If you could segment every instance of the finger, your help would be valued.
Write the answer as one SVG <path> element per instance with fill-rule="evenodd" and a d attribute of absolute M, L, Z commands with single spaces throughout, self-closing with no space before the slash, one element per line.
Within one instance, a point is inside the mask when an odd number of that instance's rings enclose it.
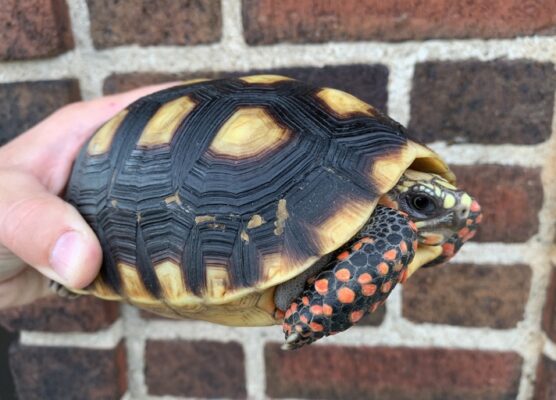
<path fill-rule="evenodd" d="M 33 173 L 51 193 L 60 193 L 66 183 L 72 164 L 84 142 L 92 135 L 97 128 L 131 103 L 139 98 L 154 92 L 179 84 L 178 81 L 164 84 L 149 86 L 118 94 L 87 101 L 74 103 L 60 109 L 22 135 L 5 145 L 2 149 L 1 165 L 5 167 L 13 167 Z"/>
<path fill-rule="evenodd" d="M 27 267 L 20 270 L 18 274 L 0 282 L 0 309 L 24 305 L 32 302 L 38 299 L 52 294 L 49 288 L 49 279 L 37 271 L 29 267 Z"/>
<path fill-rule="evenodd" d="M 90 283 L 98 273 L 102 258 L 100 245 L 92 230 L 73 207 L 54 195 L 47 192 L 44 188 L 33 176 L 18 172 L 0 171 L 0 243 L 24 261 L 48 277 L 70 287 L 81 288 Z"/>

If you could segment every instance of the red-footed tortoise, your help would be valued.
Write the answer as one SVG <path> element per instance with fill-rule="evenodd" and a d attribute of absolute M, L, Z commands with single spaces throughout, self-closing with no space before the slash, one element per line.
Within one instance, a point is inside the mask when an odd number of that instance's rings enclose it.
<path fill-rule="evenodd" d="M 295 348 L 346 329 L 384 302 L 391 290 L 421 266 L 442 263 L 454 255 L 463 243 L 472 237 L 481 218 L 480 207 L 469 195 L 453 186 L 455 177 L 439 156 L 425 146 L 407 138 L 403 127 L 361 100 L 336 89 L 318 88 L 282 76 L 262 75 L 241 78 L 191 82 L 155 93 L 135 102 L 103 125 L 83 148 L 73 169 L 65 198 L 81 212 L 97 234 L 103 249 L 103 266 L 97 279 L 84 291 L 104 299 L 127 301 L 141 308 L 173 318 L 191 318 L 244 327 L 283 323 L 287 348 Z"/>

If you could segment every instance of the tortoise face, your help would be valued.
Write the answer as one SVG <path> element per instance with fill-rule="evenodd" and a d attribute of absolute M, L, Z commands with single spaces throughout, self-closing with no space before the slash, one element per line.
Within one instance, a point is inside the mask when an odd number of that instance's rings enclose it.
<path fill-rule="evenodd" d="M 456 188 L 443 178 L 435 174 L 407 170 L 402 176 L 395 187 L 382 197 L 380 203 L 386 206 L 398 209 L 408 214 L 408 218 L 413 221 L 418 229 L 419 245 L 419 253 L 428 253 L 428 257 L 416 257 L 421 260 L 416 262 L 415 269 L 424 264 L 428 266 L 444 262 L 453 256 L 466 241 L 473 237 L 482 218 L 480 207 L 477 201 L 465 192 Z"/>

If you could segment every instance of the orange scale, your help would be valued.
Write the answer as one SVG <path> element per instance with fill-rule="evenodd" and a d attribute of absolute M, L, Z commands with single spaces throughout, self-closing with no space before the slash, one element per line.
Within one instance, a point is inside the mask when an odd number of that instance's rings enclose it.
<path fill-rule="evenodd" d="M 400 274 L 399 279 L 399 283 L 400 281 L 403 285 L 407 279 L 408 273 L 407 274 L 407 269 L 404 269 Z"/>
<path fill-rule="evenodd" d="M 483 214 L 480 214 L 475 220 L 477 224 L 480 224 L 482 222 L 483 218 Z"/>
<path fill-rule="evenodd" d="M 360 250 L 363 244 L 362 242 L 358 242 L 353 245 L 352 249 L 356 251 Z"/>
<path fill-rule="evenodd" d="M 292 313 L 292 310 L 290 309 L 288 309 L 285 314 L 285 318 L 287 319 L 288 317 L 289 319 Z"/>
<path fill-rule="evenodd" d="M 290 306 L 290 310 L 293 312 L 296 312 L 298 307 L 297 308 L 297 303 L 292 303 L 291 308 Z"/>
<path fill-rule="evenodd" d="M 445 243 L 442 247 L 443 251 L 442 255 L 451 257 L 454 253 L 455 252 L 455 248 L 453 244 L 449 243 Z"/>
<path fill-rule="evenodd" d="M 470 231 L 469 228 L 465 227 L 458 231 L 458 237 L 462 238 L 466 236 Z"/>
<path fill-rule="evenodd" d="M 315 282 L 315 288 L 317 292 L 321 295 L 326 295 L 328 292 L 328 280 L 326 279 L 320 279 Z"/>
<path fill-rule="evenodd" d="M 331 316 L 333 313 L 333 309 L 330 305 L 324 304 L 323 307 L 323 311 L 324 315 L 329 316 Z"/>
<path fill-rule="evenodd" d="M 417 251 L 418 247 L 418 242 L 416 239 L 414 242 L 413 240 L 412 247 L 414 251 Z"/>
<path fill-rule="evenodd" d="M 288 334 L 292 333 L 291 332 L 291 325 L 286 323 L 284 323 L 283 326 L 283 331 Z"/>
<path fill-rule="evenodd" d="M 337 297 L 340 302 L 344 304 L 348 304 L 353 302 L 355 298 L 355 292 L 349 288 L 345 287 L 344 288 L 340 288 L 337 292 Z"/>
<path fill-rule="evenodd" d="M 470 209 L 473 212 L 477 212 L 481 210 L 481 208 L 479 204 L 475 199 L 471 204 Z"/>
<path fill-rule="evenodd" d="M 323 307 L 319 305 L 314 305 L 310 307 L 310 312 L 315 315 L 319 315 L 323 314 Z"/>
<path fill-rule="evenodd" d="M 305 315 L 302 315 L 301 317 L 300 315 L 300 319 L 303 323 L 308 324 L 308 320 L 306 316 Z"/>
<path fill-rule="evenodd" d="M 307 296 L 303 296 L 302 299 L 303 306 L 304 305 L 306 306 L 309 305 L 309 298 Z"/>
<path fill-rule="evenodd" d="M 416 225 L 413 221 L 409 221 L 408 224 L 411 229 L 416 232 L 417 232 L 418 229 Z"/>
<path fill-rule="evenodd" d="M 324 326 L 318 323 L 313 322 L 309 324 L 309 325 L 312 331 L 316 332 L 320 332 L 324 330 Z"/>
<path fill-rule="evenodd" d="M 284 311 L 280 310 L 281 309 L 276 309 L 275 314 L 275 318 L 278 319 L 282 319 L 286 316 L 285 315 Z"/>
<path fill-rule="evenodd" d="M 300 334 L 303 334 L 303 330 L 302 326 L 298 325 L 295 326 L 295 331 Z"/>
<path fill-rule="evenodd" d="M 464 241 L 467 241 L 474 237 L 476 233 L 476 231 L 471 231 L 461 239 Z"/>
<path fill-rule="evenodd" d="M 401 250 L 403 254 L 407 253 L 408 249 L 407 245 L 405 241 L 402 241 L 400 244 L 400 250 Z"/>
<path fill-rule="evenodd" d="M 357 322 L 364 316 L 364 312 L 361 310 L 355 310 L 357 311 L 353 311 L 350 315 L 350 319 L 352 323 L 356 323 Z"/>
<path fill-rule="evenodd" d="M 397 255 L 397 253 L 396 249 L 392 249 L 390 250 L 389 250 L 383 254 L 384 259 L 390 261 L 395 259 Z"/>
<path fill-rule="evenodd" d="M 337 256 L 337 259 L 341 261 L 346 260 L 350 255 L 349 251 L 345 250 L 347 251 L 344 251 Z"/>
<path fill-rule="evenodd" d="M 362 273 L 357 280 L 359 284 L 366 284 L 372 282 L 373 278 L 371 274 L 367 273 Z"/>
<path fill-rule="evenodd" d="M 371 238 L 367 237 L 365 237 L 361 239 L 360 242 L 366 244 L 371 244 L 375 242 L 375 240 Z"/>
<path fill-rule="evenodd" d="M 350 271 L 348 269 L 344 268 L 342 268 L 335 273 L 336 278 L 341 281 L 343 282 L 347 282 L 350 279 L 351 275 Z"/>
<path fill-rule="evenodd" d="M 362 294 L 365 296 L 371 296 L 376 293 L 377 287 L 376 285 L 372 284 L 365 284 L 361 286 L 361 288 Z"/>
<path fill-rule="evenodd" d="M 372 313 L 376 311 L 379 306 L 379 305 L 378 301 L 377 303 L 372 304 L 370 308 L 369 307 L 369 312 L 371 312 Z"/>
<path fill-rule="evenodd" d="M 387 263 L 381 262 L 377 267 L 377 272 L 382 276 L 386 275 L 389 271 L 389 267 Z"/>
<path fill-rule="evenodd" d="M 391 281 L 386 281 L 381 287 L 381 292 L 384 293 L 388 293 L 392 289 L 392 285 Z"/>

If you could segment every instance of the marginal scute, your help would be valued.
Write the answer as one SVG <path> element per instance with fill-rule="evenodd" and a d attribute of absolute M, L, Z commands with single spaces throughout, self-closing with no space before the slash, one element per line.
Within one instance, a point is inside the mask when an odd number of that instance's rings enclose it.
<path fill-rule="evenodd" d="M 129 110 L 123 110 L 103 125 L 94 135 L 91 139 L 88 145 L 87 149 L 87 153 L 91 156 L 96 156 L 101 155 L 105 153 L 109 150 L 114 137 L 117 130 L 127 115 Z"/>
<path fill-rule="evenodd" d="M 126 298 L 134 300 L 138 300 L 139 302 L 154 299 L 152 295 L 148 292 L 144 285 L 139 273 L 135 267 L 121 262 L 120 261 L 117 265 Z"/>
<path fill-rule="evenodd" d="M 208 264 L 206 268 L 206 273 L 207 291 L 209 295 L 212 299 L 216 299 L 224 297 L 229 286 L 229 278 L 227 265 Z"/>
<path fill-rule="evenodd" d="M 180 124 L 193 110 L 196 104 L 189 96 L 184 96 L 167 103 L 160 107 L 157 111 L 151 118 L 138 139 L 137 145 L 141 147 L 148 147 L 164 145 L 170 143 Z"/>
<path fill-rule="evenodd" d="M 170 260 L 166 260 L 159 263 L 154 266 L 155 272 L 165 299 L 173 304 L 180 304 L 188 294 L 186 289 L 182 271 L 179 265 Z"/>
<path fill-rule="evenodd" d="M 241 80 L 247 83 L 258 84 L 271 84 L 276 82 L 292 80 L 292 79 L 284 76 L 267 74 L 269 75 L 257 75 L 241 77 L 240 80 Z"/>
<path fill-rule="evenodd" d="M 340 90 L 329 88 L 323 88 L 315 95 L 326 104 L 331 111 L 341 117 L 349 117 L 355 114 L 364 114 L 370 116 L 374 115 L 373 107 L 354 96 Z"/>
<path fill-rule="evenodd" d="M 241 107 L 224 123 L 214 138 L 208 150 L 216 156 L 226 156 L 238 159 L 244 159 L 256 156 L 262 156 L 276 149 L 281 145 L 289 141 L 291 133 L 288 129 L 278 124 L 268 112 L 262 107 Z"/>
<path fill-rule="evenodd" d="M 390 153 L 375 157 L 368 174 L 373 184 L 381 194 L 387 193 L 398 181 L 405 170 L 414 159 L 414 153 L 411 147 L 405 145 L 399 149 L 390 152 Z"/>

